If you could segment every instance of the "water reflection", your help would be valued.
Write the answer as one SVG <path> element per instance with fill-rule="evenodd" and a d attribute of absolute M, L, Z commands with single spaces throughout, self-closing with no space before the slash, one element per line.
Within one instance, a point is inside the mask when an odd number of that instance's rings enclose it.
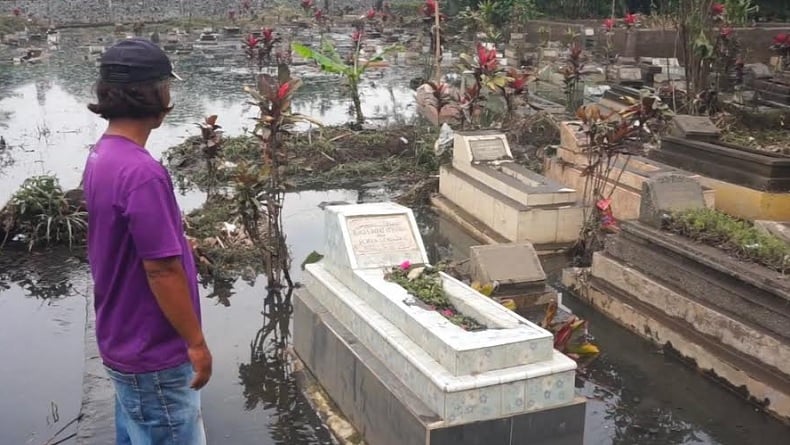
<path fill-rule="evenodd" d="M 9 289 L 14 285 L 24 290 L 27 296 L 43 300 L 54 300 L 76 295 L 83 295 L 87 285 L 84 278 L 87 269 L 84 261 L 78 259 L 65 249 L 55 249 L 49 252 L 29 253 L 21 246 L 5 246 L 0 252 L 0 292 Z M 75 281 L 75 277 L 81 278 Z"/>
<path fill-rule="evenodd" d="M 292 289 L 285 294 L 278 292 L 270 292 L 265 299 L 263 305 L 263 325 L 250 343 L 250 362 L 239 364 L 239 378 L 242 384 L 246 410 L 253 410 L 259 407 L 272 411 L 273 420 L 269 427 L 272 439 L 280 444 L 305 444 L 332 443 L 327 431 L 317 420 L 315 414 L 302 396 L 292 374 L 291 359 L 287 356 L 291 337 L 290 324 L 293 308 L 291 302 Z"/>
<path fill-rule="evenodd" d="M 717 444 L 724 445 L 763 444 L 786 444 L 788 429 L 744 402 L 735 395 L 703 377 L 674 358 L 665 356 L 661 350 L 631 333 L 571 296 L 566 296 L 563 301 L 579 316 L 589 321 L 590 331 L 603 348 L 601 356 L 589 366 L 579 380 L 579 392 L 588 399 L 586 428 L 585 435 L 596 443 L 609 443 L 617 445 Z"/>

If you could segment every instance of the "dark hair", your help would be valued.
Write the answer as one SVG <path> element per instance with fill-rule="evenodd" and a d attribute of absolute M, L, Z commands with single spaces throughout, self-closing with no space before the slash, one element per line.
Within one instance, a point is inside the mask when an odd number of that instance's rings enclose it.
<path fill-rule="evenodd" d="M 127 118 L 138 119 L 159 117 L 163 113 L 169 112 L 172 108 L 166 101 L 166 92 L 170 82 L 167 80 L 125 84 L 111 83 L 99 79 L 95 88 L 97 103 L 88 104 L 89 110 L 105 119 Z"/>

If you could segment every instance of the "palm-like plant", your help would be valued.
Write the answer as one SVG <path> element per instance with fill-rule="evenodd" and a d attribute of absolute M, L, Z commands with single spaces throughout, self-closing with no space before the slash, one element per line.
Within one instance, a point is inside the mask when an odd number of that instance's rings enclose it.
<path fill-rule="evenodd" d="M 356 120 L 356 124 L 361 126 L 365 120 L 361 105 L 359 86 L 363 76 L 370 67 L 379 62 L 383 61 L 385 55 L 397 50 L 400 46 L 394 45 L 385 48 L 379 53 L 367 60 L 363 60 L 360 56 L 361 48 L 364 37 L 361 30 L 356 30 L 352 36 L 352 40 L 355 44 L 352 54 L 346 60 L 339 54 L 330 41 L 324 41 L 319 51 L 298 43 L 293 44 L 294 51 L 302 57 L 312 60 L 317 63 L 320 69 L 326 73 L 342 75 L 346 79 L 354 106 Z"/>

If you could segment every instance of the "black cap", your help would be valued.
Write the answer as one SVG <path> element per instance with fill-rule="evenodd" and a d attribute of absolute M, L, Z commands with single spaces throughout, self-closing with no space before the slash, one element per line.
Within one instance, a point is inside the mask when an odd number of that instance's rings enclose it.
<path fill-rule="evenodd" d="M 100 76 L 103 81 L 122 84 L 143 82 L 170 78 L 181 79 L 173 70 L 172 64 L 165 52 L 155 44 L 148 40 L 140 38 L 130 38 L 122 41 L 109 48 L 102 56 L 100 60 Z"/>

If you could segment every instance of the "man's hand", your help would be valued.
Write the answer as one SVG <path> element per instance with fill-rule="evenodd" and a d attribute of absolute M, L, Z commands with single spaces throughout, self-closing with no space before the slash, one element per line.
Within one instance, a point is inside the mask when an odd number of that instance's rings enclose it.
<path fill-rule="evenodd" d="M 212 356 L 205 342 L 201 342 L 199 345 L 190 347 L 188 349 L 188 356 L 195 372 L 195 376 L 190 386 L 195 390 L 199 390 L 207 384 L 212 374 Z"/>

